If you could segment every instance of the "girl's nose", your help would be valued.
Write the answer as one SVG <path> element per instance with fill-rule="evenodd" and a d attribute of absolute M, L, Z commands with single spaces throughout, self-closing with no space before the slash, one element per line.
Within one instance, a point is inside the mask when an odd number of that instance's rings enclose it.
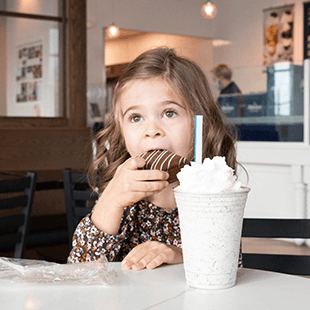
<path fill-rule="evenodd" d="M 153 138 L 158 136 L 162 136 L 163 134 L 163 130 L 159 123 L 155 120 L 153 121 L 151 121 L 147 122 L 145 130 L 145 136 L 148 137 Z"/>

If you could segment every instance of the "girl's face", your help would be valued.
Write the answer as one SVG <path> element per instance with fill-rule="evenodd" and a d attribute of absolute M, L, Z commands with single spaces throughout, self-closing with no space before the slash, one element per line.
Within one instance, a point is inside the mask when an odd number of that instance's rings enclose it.
<path fill-rule="evenodd" d="M 192 143 L 192 124 L 191 117 L 182 100 L 162 78 L 153 78 L 146 80 L 137 80 L 128 82 L 122 91 L 119 102 L 120 106 L 120 122 L 123 136 L 125 140 L 127 150 L 131 156 L 138 155 L 152 149 L 166 149 L 189 159 Z"/>

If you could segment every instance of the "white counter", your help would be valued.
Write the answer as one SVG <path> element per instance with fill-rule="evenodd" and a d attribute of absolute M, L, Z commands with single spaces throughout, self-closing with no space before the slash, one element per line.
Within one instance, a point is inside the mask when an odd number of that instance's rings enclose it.
<path fill-rule="evenodd" d="M 197 310 L 202 309 L 228 310 L 282 309 L 280 310 L 291 309 L 306 310 L 310 309 L 310 301 L 309 297 L 310 287 L 310 279 L 300 277 L 247 269 L 239 269 L 236 287 L 223 290 L 200 290 L 189 287 L 186 283 L 184 275 L 183 264 L 170 266 L 166 265 L 160 268 L 150 271 L 146 270 L 140 271 L 123 271 L 119 263 L 110 263 L 111 268 L 115 270 L 118 276 L 112 285 L 96 286 L 64 285 L 40 284 L 42 285 L 8 284 L 0 281 L 0 310 L 17 310 L 26 309 L 37 310 L 41 309 L 48 310 L 83 310 L 108 309 L 115 310 L 122 309 L 131 310 L 146 309 L 177 310 L 184 309 Z"/>

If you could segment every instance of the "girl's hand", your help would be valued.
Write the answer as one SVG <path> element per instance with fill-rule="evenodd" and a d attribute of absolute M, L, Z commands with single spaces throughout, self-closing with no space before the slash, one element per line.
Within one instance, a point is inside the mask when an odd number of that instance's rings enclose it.
<path fill-rule="evenodd" d="M 143 167 L 145 164 L 145 160 L 140 157 L 134 157 L 129 159 L 117 168 L 115 175 L 101 195 L 93 211 L 91 218 L 95 226 L 99 229 L 107 233 L 115 235 L 118 232 L 122 216 L 125 208 L 148 196 L 150 196 L 163 190 L 168 184 L 167 180 L 170 176 L 167 172 L 156 170 L 138 170 L 139 167 Z"/>
<path fill-rule="evenodd" d="M 146 268 L 150 270 L 155 268 L 159 266 L 164 263 L 171 264 L 177 264 L 183 262 L 182 250 L 181 248 L 156 241 L 148 241 L 141 244 L 132 249 L 129 253 L 124 259 L 121 264 L 124 269 L 128 269 L 139 270 Z"/>
<path fill-rule="evenodd" d="M 117 168 L 116 172 L 113 178 L 109 183 L 103 194 L 109 200 L 116 206 L 123 209 L 128 206 L 146 197 L 157 193 L 164 189 L 168 184 L 167 180 L 169 176 L 168 172 L 157 170 L 137 170 L 145 165 L 145 159 L 138 157 L 134 157 L 129 159 Z"/>

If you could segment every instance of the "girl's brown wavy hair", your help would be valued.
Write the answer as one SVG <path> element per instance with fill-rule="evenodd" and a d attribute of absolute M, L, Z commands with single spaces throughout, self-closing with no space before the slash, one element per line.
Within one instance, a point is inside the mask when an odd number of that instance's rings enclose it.
<path fill-rule="evenodd" d="M 121 132 L 120 121 L 119 99 L 127 82 L 135 80 L 143 80 L 160 77 L 171 86 L 176 93 L 182 98 L 191 117 L 194 124 L 194 115 L 203 115 L 203 158 L 212 158 L 215 156 L 225 156 L 227 164 L 236 171 L 236 155 L 235 144 L 237 137 L 237 132 L 235 128 L 226 118 L 222 113 L 218 104 L 214 99 L 206 77 L 202 70 L 192 61 L 183 57 L 177 56 L 173 49 L 167 48 L 156 48 L 143 53 L 132 62 L 128 66 L 120 77 L 114 92 L 112 111 L 105 125 L 105 129 L 99 132 L 96 137 L 97 145 L 97 149 L 96 160 L 92 161 L 89 167 L 89 175 L 100 174 L 100 180 L 97 184 L 94 178 L 90 178 L 90 183 L 93 188 L 97 186 L 100 193 L 104 190 L 107 185 L 114 175 L 118 166 L 126 161 L 130 156 L 126 149 L 124 139 Z M 190 160 L 194 160 L 194 125 L 192 132 L 193 139 Z"/>

